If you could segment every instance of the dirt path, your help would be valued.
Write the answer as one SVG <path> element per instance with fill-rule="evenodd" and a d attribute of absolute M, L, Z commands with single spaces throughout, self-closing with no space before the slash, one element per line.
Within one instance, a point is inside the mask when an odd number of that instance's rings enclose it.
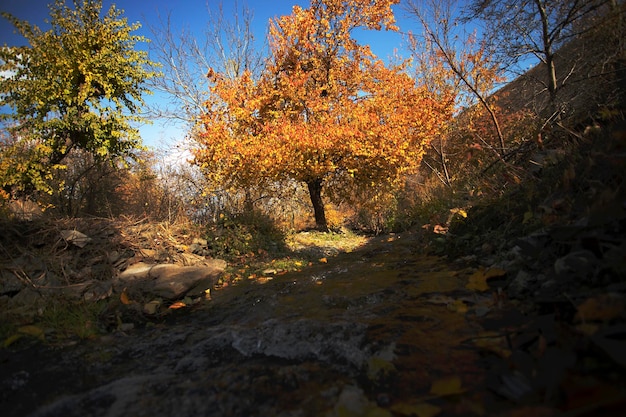
<path fill-rule="evenodd" d="M 250 282 L 215 291 L 212 300 L 177 312 L 158 322 L 124 333 L 119 332 L 73 346 L 53 349 L 35 345 L 1 351 L 0 363 L 1 408 L 4 416 L 146 416 L 150 415 L 283 416 L 347 416 L 546 415 L 618 415 L 625 397 L 623 373 L 608 362 L 589 364 L 585 361 L 599 359 L 561 334 L 555 314 L 525 315 L 514 304 L 498 298 L 493 288 L 483 288 L 485 273 L 416 253 L 416 243 L 404 235 L 372 243 L 357 252 L 339 255 L 304 271 L 279 276 L 262 284 Z"/>

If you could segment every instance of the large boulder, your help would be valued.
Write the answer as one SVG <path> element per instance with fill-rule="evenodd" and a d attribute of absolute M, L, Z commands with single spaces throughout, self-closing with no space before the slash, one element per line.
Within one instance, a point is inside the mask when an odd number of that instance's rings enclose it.
<path fill-rule="evenodd" d="M 213 286 L 223 273 L 227 262 L 217 259 L 205 261 L 204 265 L 184 266 L 173 264 L 149 264 L 141 262 L 132 265 L 118 275 L 116 285 L 118 289 L 128 288 L 150 296 L 172 300 L 179 299 L 186 295 L 199 295 Z"/>

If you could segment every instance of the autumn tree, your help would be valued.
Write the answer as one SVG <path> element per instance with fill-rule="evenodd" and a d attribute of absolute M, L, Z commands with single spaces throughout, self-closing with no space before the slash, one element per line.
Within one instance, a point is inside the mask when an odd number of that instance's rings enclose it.
<path fill-rule="evenodd" d="M 12 136 L 12 146 L 3 146 L 0 163 L 9 167 L 0 174 L 0 184 L 5 191 L 14 190 L 31 191 L 35 190 L 52 191 L 48 183 L 55 169 L 63 168 L 66 158 L 73 150 L 80 149 L 97 158 L 104 158 L 131 154 L 140 144 L 139 133 L 132 123 L 141 120 L 138 115 L 139 107 L 143 104 L 142 95 L 147 92 L 143 82 L 154 74 L 147 69 L 147 53 L 136 49 L 136 45 L 145 39 L 131 34 L 140 24 L 129 25 L 122 11 L 113 6 L 102 16 L 102 0 L 73 0 L 73 8 L 58 0 L 50 6 L 50 29 L 46 31 L 6 13 L 2 14 L 28 42 L 27 46 L 3 46 L 0 50 L 0 104 L 12 110 L 2 115 Z M 15 164 L 5 164 L 5 159 L 19 151 L 19 158 Z"/>
<path fill-rule="evenodd" d="M 379 184 L 399 184 L 404 174 L 411 172 L 419 165 L 425 143 L 444 125 L 450 114 L 450 100 L 438 100 L 425 88 L 418 87 L 402 65 L 386 65 L 373 54 L 368 46 L 359 44 L 353 36 L 356 29 L 397 30 L 391 6 L 399 1 L 312 0 L 309 8 L 294 7 L 292 14 L 273 20 L 270 25 L 270 44 L 271 56 L 261 77 L 257 79 L 248 71 L 233 80 L 220 72 L 210 71 L 208 75 L 212 83 L 210 98 L 203 120 L 203 132 L 198 141 L 198 148 L 195 152 L 196 162 L 214 177 L 240 186 L 261 178 L 268 182 L 295 181 L 306 184 L 314 211 L 316 224 L 319 229 L 328 230 L 323 197 L 341 198 L 332 192 L 344 188 L 373 187 Z M 324 186 L 329 184 L 333 187 L 324 193 Z"/>

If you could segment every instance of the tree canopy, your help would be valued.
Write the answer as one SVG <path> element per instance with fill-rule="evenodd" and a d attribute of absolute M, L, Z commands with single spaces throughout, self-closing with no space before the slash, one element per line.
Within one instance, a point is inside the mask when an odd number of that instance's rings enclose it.
<path fill-rule="evenodd" d="M 74 149 L 82 149 L 98 157 L 128 155 L 141 144 L 138 132 L 131 124 L 142 119 L 138 115 L 139 106 L 143 104 L 142 95 L 148 92 L 142 83 L 154 74 L 147 69 L 147 54 L 135 48 L 144 38 L 132 34 L 140 24 L 129 24 L 122 11 L 113 6 L 102 16 L 102 0 L 73 0 L 73 9 L 62 0 L 57 0 L 50 6 L 50 29 L 46 31 L 6 13 L 2 14 L 28 42 L 28 46 L 15 47 L 4 45 L 0 50 L 0 105 L 12 111 L 2 115 L 12 139 L 5 141 L 0 161 L 2 176 L 0 182 L 4 190 L 40 190 L 51 191 L 46 181 L 51 177 L 53 169 L 61 167 L 67 155 Z"/>
<path fill-rule="evenodd" d="M 213 178 L 243 187 L 261 179 L 268 181 L 296 180 L 307 185 L 315 214 L 316 226 L 321 229 L 327 229 L 322 193 L 325 183 L 344 190 L 380 184 L 397 184 L 403 175 L 417 169 L 425 145 L 445 123 L 450 114 L 453 100 L 435 96 L 425 88 L 421 87 L 407 74 L 403 65 L 387 65 L 373 54 L 368 46 L 358 44 L 352 35 L 356 29 L 397 30 L 391 6 L 399 1 L 312 0 L 309 8 L 294 7 L 292 14 L 273 20 L 270 25 L 270 57 L 261 76 L 255 79 L 249 71 L 236 78 L 211 70 L 208 75 L 212 86 L 195 154 L 196 161 Z"/>

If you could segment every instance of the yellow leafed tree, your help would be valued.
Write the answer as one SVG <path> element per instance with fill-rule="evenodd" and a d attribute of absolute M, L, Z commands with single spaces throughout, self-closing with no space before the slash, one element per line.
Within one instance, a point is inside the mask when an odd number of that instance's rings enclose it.
<path fill-rule="evenodd" d="M 292 14 L 272 21 L 270 25 L 270 41 L 271 53 L 262 75 L 255 80 L 249 72 L 233 79 L 210 70 L 208 76 L 212 82 L 211 93 L 197 138 L 196 161 L 216 180 L 244 186 L 263 181 L 295 180 L 307 184 L 315 215 L 316 225 L 321 230 L 327 229 L 323 200 L 324 184 L 344 184 L 346 189 L 398 183 L 404 174 L 414 171 L 420 163 L 424 145 L 439 132 L 451 115 L 453 100 L 437 97 L 417 84 L 404 70 L 404 65 L 386 65 L 372 53 L 368 46 L 358 44 L 352 35 L 356 29 L 397 30 L 391 6 L 398 0 L 312 0 L 309 8 L 294 7 Z"/>

